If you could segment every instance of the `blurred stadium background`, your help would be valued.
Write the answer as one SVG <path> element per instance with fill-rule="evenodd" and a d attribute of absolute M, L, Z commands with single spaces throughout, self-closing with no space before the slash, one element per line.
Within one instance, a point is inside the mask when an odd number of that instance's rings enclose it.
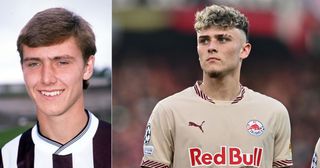
<path fill-rule="evenodd" d="M 143 153 L 142 149 L 145 126 L 149 116 L 155 104 L 160 100 L 195 83 L 195 81 L 201 79 L 201 70 L 198 63 L 198 56 L 196 50 L 196 35 L 193 29 L 194 13 L 205 5 L 214 3 L 233 6 L 241 10 L 248 16 L 250 23 L 250 42 L 254 45 L 251 54 L 243 63 L 241 80 L 242 84 L 279 100 L 286 106 L 290 114 L 292 129 L 292 142 L 294 167 L 299 168 L 309 167 L 315 144 L 320 135 L 320 56 L 320 0 L 256 0 L 252 1 L 238 0 L 223 0 L 217 1 L 211 0 L 113 0 L 113 66 L 112 70 L 113 76 L 112 84 L 113 104 L 113 168 L 135 168 L 139 166 Z"/>

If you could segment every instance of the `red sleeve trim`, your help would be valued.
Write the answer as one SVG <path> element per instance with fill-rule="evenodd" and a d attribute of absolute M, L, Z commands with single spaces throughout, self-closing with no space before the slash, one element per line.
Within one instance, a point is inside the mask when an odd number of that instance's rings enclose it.
<path fill-rule="evenodd" d="M 169 166 L 165 164 L 154 161 L 148 160 L 144 161 L 142 161 L 141 166 L 147 167 L 150 168 L 169 168 Z"/>
<path fill-rule="evenodd" d="M 278 167 L 278 168 L 292 166 L 293 165 L 293 161 L 291 160 L 281 160 L 279 161 L 273 162 L 273 166 Z"/>

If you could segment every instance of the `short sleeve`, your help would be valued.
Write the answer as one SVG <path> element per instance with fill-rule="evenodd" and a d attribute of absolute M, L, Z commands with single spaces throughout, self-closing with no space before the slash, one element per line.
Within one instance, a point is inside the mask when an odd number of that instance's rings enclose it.
<path fill-rule="evenodd" d="M 144 155 L 141 164 L 142 167 L 159 168 L 169 168 L 172 162 L 174 146 L 173 141 L 173 120 L 169 110 L 165 108 L 160 101 L 155 107 L 150 117 L 146 127 L 146 132 L 145 132 L 143 149 Z"/>
<path fill-rule="evenodd" d="M 277 126 L 276 127 L 274 148 L 274 156 L 273 167 L 278 167 L 276 168 L 283 167 L 288 167 L 293 165 L 292 157 L 291 140 L 291 129 L 289 115 L 287 110 L 283 105 L 281 110 L 277 114 L 277 123 L 276 121 Z"/>

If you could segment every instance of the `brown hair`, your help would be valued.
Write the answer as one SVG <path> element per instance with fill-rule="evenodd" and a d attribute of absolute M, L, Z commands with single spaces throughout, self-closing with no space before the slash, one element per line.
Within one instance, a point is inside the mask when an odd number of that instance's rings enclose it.
<path fill-rule="evenodd" d="M 19 53 L 20 57 L 21 64 L 23 60 L 23 45 L 30 47 L 48 46 L 61 43 L 71 37 L 74 37 L 78 46 L 82 52 L 82 56 L 85 63 L 88 61 L 88 58 L 96 53 L 95 36 L 91 28 L 89 23 L 80 16 L 74 13 L 63 8 L 52 8 L 39 12 L 34 15 L 31 19 L 24 27 L 21 31 L 17 41 L 17 49 Z M 89 83 L 87 80 L 83 80 L 83 88 L 87 90 Z"/>
<path fill-rule="evenodd" d="M 209 28 L 212 26 L 225 29 L 230 28 L 237 28 L 241 30 L 245 33 L 247 40 L 249 35 L 248 34 L 249 24 L 248 20 L 242 13 L 235 9 L 231 7 L 225 6 L 211 5 L 196 13 L 195 18 L 195 22 L 194 27 L 197 32 L 201 30 Z"/>

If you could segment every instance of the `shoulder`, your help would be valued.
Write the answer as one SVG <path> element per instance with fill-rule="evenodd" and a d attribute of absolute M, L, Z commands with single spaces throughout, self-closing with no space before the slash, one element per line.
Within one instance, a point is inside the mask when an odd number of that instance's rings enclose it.
<path fill-rule="evenodd" d="M 13 139 L 6 143 L 2 148 L 2 153 L 5 154 L 7 152 L 9 152 L 13 150 L 13 149 L 17 149 L 18 148 L 21 137 L 23 134 L 20 134 Z"/>
<path fill-rule="evenodd" d="M 111 124 L 107 122 L 97 118 L 92 112 L 88 111 L 90 113 L 88 113 L 90 117 L 90 127 L 89 129 L 93 137 L 94 141 L 99 142 L 99 143 L 102 142 L 105 144 L 111 142 Z"/>
<path fill-rule="evenodd" d="M 186 102 L 188 100 L 195 98 L 196 93 L 195 92 L 193 87 L 189 87 L 181 91 L 167 97 L 158 102 L 158 104 L 165 105 L 171 105 L 178 104 L 180 102 Z"/>
<path fill-rule="evenodd" d="M 111 124 L 107 122 L 97 118 L 92 112 L 89 112 L 90 117 L 91 115 L 92 124 L 94 128 L 93 130 L 96 131 L 94 138 L 103 139 L 111 139 Z"/>
<path fill-rule="evenodd" d="M 190 87 L 167 97 L 159 101 L 156 105 L 153 110 L 153 113 L 158 113 L 169 112 L 173 110 L 174 108 L 183 106 L 187 103 L 192 99 L 194 99 L 193 93 L 194 95 L 195 93 L 192 87 Z"/>
<path fill-rule="evenodd" d="M 190 87 L 167 97 L 159 101 L 155 106 L 153 110 L 149 119 L 149 121 L 154 121 L 154 119 L 160 120 L 164 120 L 163 121 L 172 119 L 175 109 L 179 107 L 184 107 L 186 103 L 188 103 L 190 99 L 194 98 L 193 97 L 194 91 L 192 87 Z"/>
<path fill-rule="evenodd" d="M 110 167 L 111 161 L 111 124 L 101 120 L 99 120 L 99 123 L 98 128 L 95 135 L 93 139 L 93 151 L 95 158 L 96 162 L 95 164 L 99 165 L 102 167 Z"/>
<path fill-rule="evenodd" d="M 31 128 L 26 131 L 20 134 L 13 139 L 11 140 L 3 146 L 1 150 L 2 156 L 2 157 L 11 158 L 15 158 L 17 154 L 18 150 L 20 150 L 26 148 L 27 148 L 33 145 L 32 137 L 31 136 L 31 132 L 32 128 Z"/>
<path fill-rule="evenodd" d="M 105 121 L 101 120 L 99 120 L 98 131 L 100 128 L 102 132 L 103 131 L 111 132 L 111 124 Z"/>
<path fill-rule="evenodd" d="M 289 114 L 287 109 L 283 103 L 276 99 L 261 93 L 253 91 L 254 90 L 248 89 L 246 91 L 247 97 L 244 102 L 252 108 L 260 109 L 260 111 L 264 111 L 264 114 L 267 114 L 272 116 L 276 118 L 277 120 L 277 122 L 288 121 L 289 119 Z"/>
<path fill-rule="evenodd" d="M 287 111 L 286 107 L 278 100 L 269 96 L 266 95 L 252 90 L 248 88 L 244 88 L 246 89 L 247 98 L 246 99 L 247 102 L 254 102 L 256 104 L 260 105 L 264 107 L 268 107 L 271 111 L 271 109 L 276 110 Z"/>
<path fill-rule="evenodd" d="M 18 146 L 20 141 L 22 141 L 22 139 L 32 139 L 31 134 L 32 129 L 33 127 L 31 128 L 15 137 L 15 138 L 11 140 L 4 145 L 2 149 L 9 148 L 11 148 L 15 146 Z"/>

